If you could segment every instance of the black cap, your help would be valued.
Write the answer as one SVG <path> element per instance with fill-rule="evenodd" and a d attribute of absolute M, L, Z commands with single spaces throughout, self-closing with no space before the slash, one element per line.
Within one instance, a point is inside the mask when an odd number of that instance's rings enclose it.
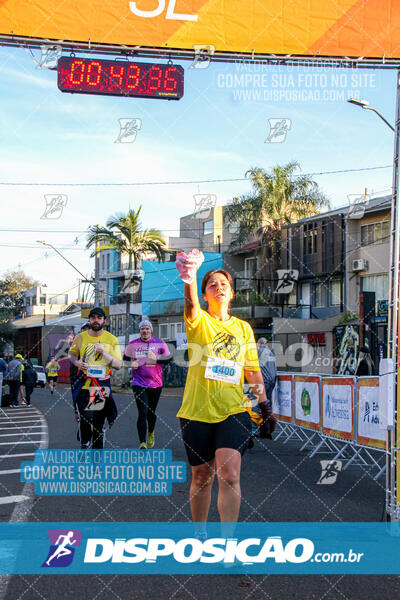
<path fill-rule="evenodd" d="M 89 318 L 93 315 L 98 315 L 103 317 L 106 318 L 106 314 L 102 308 L 100 307 L 95 307 L 89 311 Z"/>
<path fill-rule="evenodd" d="M 370 353 L 370 351 L 368 347 L 367 346 L 364 346 L 360 347 L 360 352 L 366 353 Z"/>

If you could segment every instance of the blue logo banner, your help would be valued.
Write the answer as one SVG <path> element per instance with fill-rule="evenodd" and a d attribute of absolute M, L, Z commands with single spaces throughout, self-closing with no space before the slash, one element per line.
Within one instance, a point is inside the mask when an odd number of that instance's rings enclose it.
<path fill-rule="evenodd" d="M 233 574 L 400 574 L 400 524 L 368 523 L 248 523 L 228 524 L 208 523 L 205 531 L 197 534 L 192 523 L 0 523 L 0 574 L 27 574 Z"/>

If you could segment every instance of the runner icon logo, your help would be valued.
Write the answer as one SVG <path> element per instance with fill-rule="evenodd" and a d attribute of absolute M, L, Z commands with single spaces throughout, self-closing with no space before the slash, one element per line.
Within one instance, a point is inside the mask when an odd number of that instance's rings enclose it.
<path fill-rule="evenodd" d="M 281 143 L 285 141 L 288 132 L 291 128 L 291 119 L 285 118 L 273 118 L 268 120 L 270 130 L 267 139 L 266 137 L 265 143 Z"/>
<path fill-rule="evenodd" d="M 336 482 L 338 474 L 342 468 L 342 461 L 338 460 L 320 460 L 322 472 L 317 484 L 329 484 L 327 485 L 333 484 Z"/>
<path fill-rule="evenodd" d="M 54 567 L 56 568 L 69 566 L 74 558 L 75 548 L 81 546 L 82 534 L 81 530 L 55 529 L 47 530 L 50 543 L 50 547 L 46 559 L 42 565 L 42 567 Z"/>

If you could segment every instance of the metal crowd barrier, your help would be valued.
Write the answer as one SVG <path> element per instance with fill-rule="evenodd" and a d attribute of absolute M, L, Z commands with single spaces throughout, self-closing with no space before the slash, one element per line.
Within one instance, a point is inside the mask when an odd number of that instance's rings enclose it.
<path fill-rule="evenodd" d="M 278 417 L 279 427 L 275 439 L 281 439 L 284 443 L 295 440 L 301 443 L 300 451 L 309 450 L 309 458 L 322 453 L 330 455 L 332 461 L 340 459 L 343 463 L 342 470 L 346 469 L 352 465 L 360 465 L 373 470 L 375 480 L 385 472 L 386 464 L 386 428 L 381 417 L 385 412 L 380 405 L 379 386 L 379 377 L 362 377 L 280 372 L 273 396 L 273 412 Z"/>

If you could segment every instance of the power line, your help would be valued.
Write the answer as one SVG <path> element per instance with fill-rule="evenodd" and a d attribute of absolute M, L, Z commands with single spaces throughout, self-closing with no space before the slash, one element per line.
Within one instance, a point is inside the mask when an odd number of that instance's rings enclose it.
<path fill-rule="evenodd" d="M 112 182 L 90 183 L 78 183 L 54 182 L 50 183 L 46 182 L 0 182 L 1 186 L 32 186 L 53 187 L 57 186 L 68 187 L 111 187 L 142 186 L 165 185 L 188 185 L 210 183 L 223 183 L 228 182 L 251 181 L 246 177 L 241 178 L 212 179 L 204 180 L 170 181 L 146 182 L 120 182 L 116 183 Z M 319 172 L 314 172 L 295 175 L 296 177 L 307 176 L 315 176 L 335 174 L 340 174 L 354 172 L 360 172 L 391 168 L 394 165 L 384 165 L 380 166 L 354 169 L 348 169 Z"/>

